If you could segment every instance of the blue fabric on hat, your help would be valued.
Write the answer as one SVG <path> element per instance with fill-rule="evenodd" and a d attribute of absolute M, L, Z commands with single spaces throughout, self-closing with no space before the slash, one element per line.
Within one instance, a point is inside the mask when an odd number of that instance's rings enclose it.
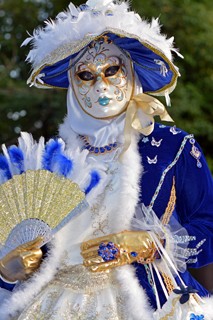
<path fill-rule="evenodd" d="M 163 53 L 162 55 L 158 54 L 147 47 L 141 43 L 136 39 L 125 37 L 121 37 L 115 34 L 111 33 L 105 33 L 112 41 L 116 45 L 122 50 L 130 56 L 133 62 L 134 68 L 142 85 L 144 92 L 153 92 L 161 90 L 168 86 L 175 81 L 178 75 L 177 71 L 171 70 L 169 63 L 168 64 L 169 60 L 163 58 Z M 40 79 L 50 86 L 64 88 L 68 88 L 69 82 L 67 72 L 69 69 L 69 61 L 75 57 L 79 53 L 76 53 L 50 66 L 45 67 L 39 72 L 46 75 Z M 154 60 L 161 60 L 165 65 L 168 71 L 166 75 L 162 75 L 160 67 Z"/>

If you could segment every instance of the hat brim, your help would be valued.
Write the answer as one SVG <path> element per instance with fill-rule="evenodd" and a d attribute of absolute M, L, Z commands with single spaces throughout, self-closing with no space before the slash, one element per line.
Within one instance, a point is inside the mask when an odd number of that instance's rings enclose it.
<path fill-rule="evenodd" d="M 143 92 L 158 95 L 163 95 L 166 93 L 170 93 L 176 86 L 177 79 L 180 75 L 177 68 L 167 56 L 152 44 L 147 42 L 132 34 L 122 34 L 122 32 L 115 30 L 109 30 L 99 35 L 87 35 L 82 41 L 82 39 L 73 43 L 67 44 L 55 50 L 50 54 L 46 58 L 41 65 L 34 70 L 29 78 L 28 83 L 32 83 L 39 88 L 56 88 L 67 89 L 69 85 L 68 75 L 68 71 L 70 67 L 70 60 L 74 58 L 78 53 L 89 45 L 93 41 L 101 37 L 106 36 L 125 53 L 131 58 L 135 72 L 136 72 L 143 88 Z"/>

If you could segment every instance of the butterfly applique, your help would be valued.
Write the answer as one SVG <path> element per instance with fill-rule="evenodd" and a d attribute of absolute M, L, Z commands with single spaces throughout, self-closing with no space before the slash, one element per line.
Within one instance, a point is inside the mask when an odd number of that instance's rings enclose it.
<path fill-rule="evenodd" d="M 170 132 L 174 135 L 178 134 L 182 131 L 181 130 L 177 130 L 176 126 L 174 126 L 170 128 Z"/>
<path fill-rule="evenodd" d="M 153 136 L 152 138 L 151 145 L 153 146 L 160 147 L 161 143 L 163 139 L 161 139 L 158 141 L 157 142 Z"/>
<path fill-rule="evenodd" d="M 147 156 L 147 160 L 149 164 L 156 164 L 158 160 L 157 159 L 157 155 L 152 159 Z"/>

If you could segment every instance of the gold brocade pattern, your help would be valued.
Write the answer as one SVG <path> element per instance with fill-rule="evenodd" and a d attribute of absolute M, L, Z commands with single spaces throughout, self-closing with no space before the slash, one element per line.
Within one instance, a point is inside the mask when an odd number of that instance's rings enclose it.
<path fill-rule="evenodd" d="M 91 294 L 92 292 L 106 288 L 109 284 L 109 283 L 113 284 L 113 280 L 112 273 L 101 272 L 99 273 L 94 273 L 90 272 L 87 268 L 82 265 L 76 265 L 68 267 L 62 269 L 64 270 L 58 272 L 55 277 L 50 283 L 50 285 L 57 286 L 61 285 L 65 288 L 69 288 L 71 290 L 75 292 L 82 292 L 86 294 Z"/>
<path fill-rule="evenodd" d="M 166 315 L 160 318 L 160 320 L 167 320 L 171 319 L 172 320 L 175 312 L 176 306 L 177 301 L 178 303 L 179 298 L 175 298 L 177 299 L 173 299 L 172 304 L 172 308 L 169 314 Z"/>
<path fill-rule="evenodd" d="M 127 319 L 124 312 L 119 316 L 116 309 L 110 305 L 103 305 L 101 311 L 97 311 L 94 303 L 94 299 L 88 299 L 86 303 L 85 310 L 82 310 L 82 307 L 78 304 L 74 306 L 70 303 L 67 302 L 63 309 L 60 309 L 59 313 L 57 309 L 55 310 L 45 308 L 45 312 L 40 305 L 32 308 L 29 312 L 24 313 L 18 320 L 22 319 L 25 320 L 50 320 L 48 319 L 57 320 L 83 320 L 81 319 L 88 320 L 101 320 L 99 319 L 108 320 L 123 320 Z M 50 299 L 54 296 L 51 294 Z M 54 298 L 51 302 L 53 303 Z M 89 312 L 88 310 L 87 306 L 89 308 Z M 102 316 L 104 313 L 104 317 Z"/>
<path fill-rule="evenodd" d="M 96 237 L 102 236 L 107 234 L 109 226 L 108 223 L 108 216 L 106 211 L 106 207 L 103 203 L 103 197 L 99 196 L 98 199 L 95 204 L 93 204 L 90 210 L 91 211 L 91 215 L 93 232 L 93 236 Z"/>
<path fill-rule="evenodd" d="M 124 298 L 119 291 L 118 285 L 116 285 L 113 279 L 113 273 L 104 273 L 94 274 L 90 272 L 82 265 L 78 265 L 68 267 L 57 273 L 56 278 L 51 281 L 22 313 L 16 320 L 98 320 L 129 320 L 128 316 L 126 312 Z"/>
<path fill-rule="evenodd" d="M 102 194 L 97 197 L 97 198 L 95 203 L 91 206 L 90 210 L 91 214 L 91 218 L 93 233 L 94 238 L 99 237 L 106 235 L 110 233 L 109 219 L 109 215 L 107 212 L 107 207 L 104 201 L 106 195 Z M 108 180 L 110 181 L 106 187 L 106 191 L 110 194 L 112 194 L 115 192 L 115 188 L 111 179 Z M 117 172 L 117 167 L 116 169 L 112 169 L 108 171 L 108 175 L 110 175 L 113 179 L 113 177 Z"/>

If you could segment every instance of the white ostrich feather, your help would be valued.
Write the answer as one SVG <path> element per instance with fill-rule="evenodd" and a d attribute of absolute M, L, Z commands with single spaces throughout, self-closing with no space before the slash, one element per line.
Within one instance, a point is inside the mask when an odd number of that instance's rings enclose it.
<path fill-rule="evenodd" d="M 82 42 L 88 35 L 101 35 L 103 32 L 116 30 L 120 35 L 130 34 L 137 38 L 142 42 L 147 42 L 161 51 L 169 59 L 171 59 L 171 50 L 173 47 L 173 38 L 167 39 L 165 35 L 160 34 L 160 25 L 158 19 L 152 19 L 151 23 L 141 19 L 139 15 L 130 10 L 127 2 L 122 2 L 118 1 L 115 3 L 109 0 L 102 1 L 94 0 L 90 0 L 85 4 L 88 6 L 88 10 L 82 11 L 71 3 L 70 4 L 67 11 L 58 14 L 55 21 L 49 20 L 45 22 L 45 27 L 34 30 L 33 35 L 27 38 L 23 43 L 24 46 L 32 42 L 33 48 L 29 53 L 27 57 L 27 61 L 33 64 L 33 68 L 38 68 L 48 56 L 55 50 L 65 45 L 69 45 L 72 50 L 76 41 Z"/>

